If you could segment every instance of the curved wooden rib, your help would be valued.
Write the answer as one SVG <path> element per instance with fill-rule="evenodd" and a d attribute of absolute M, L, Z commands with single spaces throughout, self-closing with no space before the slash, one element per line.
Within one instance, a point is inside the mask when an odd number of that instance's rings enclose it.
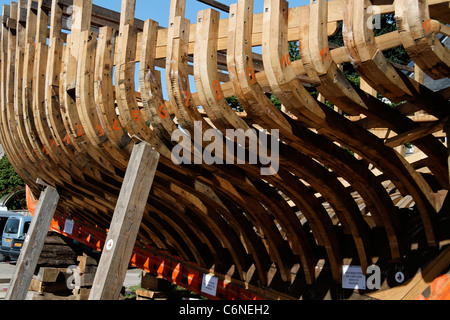
<path fill-rule="evenodd" d="M 156 52 L 158 23 L 151 20 L 146 20 L 145 23 L 142 38 L 142 45 L 140 62 L 139 75 L 141 97 L 143 105 L 155 134 L 159 135 L 161 139 L 171 140 L 171 135 L 176 128 L 175 124 L 169 115 L 168 108 L 164 100 L 161 85 L 161 75 L 159 71 L 155 69 L 155 58 Z"/>
<path fill-rule="evenodd" d="M 94 80 L 96 52 L 96 35 L 89 31 L 82 32 L 81 38 L 83 42 L 83 47 L 81 53 L 77 74 L 77 105 L 82 126 L 82 129 L 91 145 L 95 146 L 103 155 L 107 156 L 109 161 L 118 168 L 125 170 L 128 162 L 127 156 L 113 145 L 107 137 L 102 126 L 95 103 L 95 99 L 92 94 L 94 91 Z"/>
<path fill-rule="evenodd" d="M 253 1 L 239 1 L 237 5 L 230 6 L 229 33 L 228 38 L 230 51 L 227 51 L 227 63 L 231 81 L 233 84 L 237 98 L 245 110 L 249 113 L 250 117 L 258 117 L 264 124 L 266 128 L 282 128 L 283 131 L 291 132 L 291 127 L 288 121 L 279 113 L 277 108 L 271 103 L 258 83 L 256 77 L 256 72 L 253 63 L 251 45 L 253 17 Z"/>
<path fill-rule="evenodd" d="M 168 86 L 169 99 L 172 104 L 172 108 L 175 112 L 177 120 L 182 127 L 192 133 L 194 137 L 194 122 L 198 121 L 202 123 L 202 132 L 208 127 L 205 121 L 197 109 L 192 99 L 192 93 L 190 89 L 188 71 L 187 72 L 188 60 L 188 53 L 189 33 L 190 25 L 188 20 L 181 16 L 174 16 L 170 23 L 168 35 L 168 49 L 166 63 L 166 79 Z"/>
<path fill-rule="evenodd" d="M 7 83 L 8 63 L 4 63 L 8 61 L 8 43 L 9 31 L 4 24 L 2 25 L 1 40 L 1 59 L 2 63 L 1 70 L 1 121 L 2 143 L 5 147 L 5 151 L 9 153 L 11 158 L 14 162 L 13 164 L 14 168 L 17 168 L 17 172 L 23 177 L 25 181 L 29 181 L 30 174 L 23 169 L 21 155 L 15 147 L 15 145 L 11 142 L 12 138 L 9 133 L 7 111 Z M 8 16 L 18 12 L 14 12 L 14 7 L 17 8 L 17 4 L 12 3 L 11 6 L 3 6 L 3 12 L 4 16 Z"/>
<path fill-rule="evenodd" d="M 231 79 L 235 87 L 240 87 L 242 94 L 237 94 L 238 100 L 243 104 L 244 108 L 250 108 L 255 118 L 263 126 L 279 130 L 290 138 L 292 137 L 289 124 L 265 95 L 262 89 L 256 80 L 256 76 L 250 56 L 251 48 L 250 42 L 251 34 L 252 16 L 248 13 L 253 11 L 253 5 L 251 1 L 239 2 L 237 6 L 231 6 L 230 10 L 229 33 L 229 42 L 235 40 L 235 52 L 227 52 L 229 58 L 227 62 L 230 74 L 236 74 L 237 79 Z M 283 228 L 299 241 L 293 242 L 299 246 L 293 246 L 293 251 L 301 257 L 304 268 L 305 275 L 307 278 L 312 276 L 308 270 L 310 265 L 309 260 L 308 244 L 305 243 L 294 230 L 299 230 L 302 228 L 298 224 L 298 220 L 290 220 L 288 215 Z M 306 212 L 311 212 L 308 216 L 315 235 L 320 239 L 325 241 L 329 241 L 328 237 L 324 237 L 325 231 L 322 224 L 327 225 L 328 220 L 315 219 L 315 213 L 310 209 L 303 207 Z M 332 268 L 334 277 L 337 282 L 340 277 L 340 263 L 339 258 L 335 258 L 339 250 L 337 246 L 326 245 L 329 256 L 332 261 Z M 237 32 L 242 29 L 242 33 Z M 334 234 L 331 230 L 330 235 Z M 296 226 L 293 230 L 290 228 Z"/>
<path fill-rule="evenodd" d="M 301 99 L 300 93 L 305 97 L 311 96 L 303 87 L 301 83 L 296 79 L 292 68 L 288 51 L 287 41 L 283 36 L 287 34 L 288 4 L 286 1 L 275 0 L 269 1 L 264 2 L 263 55 L 267 77 L 273 91 L 290 112 L 294 113 L 299 119 L 305 119 L 299 109 L 298 105 L 303 105 L 308 103 L 308 99 Z M 348 193 L 342 191 L 342 186 L 337 180 L 332 182 L 331 178 L 326 179 L 327 183 L 321 182 L 322 177 L 319 175 L 311 175 L 311 172 L 317 173 L 321 170 L 316 166 L 316 170 L 300 170 L 302 177 L 308 176 L 308 182 L 325 197 L 334 200 L 330 203 L 338 208 L 335 210 L 338 215 L 344 229 L 349 233 L 353 233 L 354 239 L 357 246 L 360 257 L 360 261 L 364 270 L 370 263 L 370 258 L 367 251 L 369 250 L 368 240 L 364 235 L 364 224 L 362 217 L 353 200 L 344 196 Z M 312 120 L 316 116 L 320 117 L 323 113 L 320 108 L 316 107 L 313 111 L 307 113 L 313 115 Z M 332 183 L 334 187 L 327 190 L 323 187 Z M 316 105 L 310 98 L 312 107 Z M 307 161 L 301 161 L 301 163 L 307 163 Z M 314 166 L 314 163 L 308 164 Z"/>
<path fill-rule="evenodd" d="M 450 76 L 450 51 L 440 41 L 432 28 L 428 4 L 428 0 L 399 0 L 395 2 L 395 14 L 401 40 L 404 47 L 408 54 L 420 68 L 422 70 L 434 79 L 439 79 Z"/>
<path fill-rule="evenodd" d="M 356 108 L 360 109 L 359 112 L 364 112 L 358 107 L 364 104 L 359 96 L 355 95 L 351 85 L 328 55 L 321 54 L 321 50 L 328 47 L 328 39 L 322 30 L 317 29 L 313 30 L 309 29 L 309 23 L 306 21 L 303 26 L 303 31 L 309 30 L 307 33 L 303 32 L 302 48 L 303 58 L 306 60 L 304 65 L 308 72 L 314 77 L 319 77 L 321 85 L 318 89 L 321 92 L 331 101 L 343 108 L 353 105 Z M 399 188 L 404 187 L 415 199 L 416 203 L 420 210 L 426 228 L 428 240 L 430 245 L 437 245 L 433 222 L 436 213 L 431 204 L 432 202 L 429 197 L 431 191 L 422 177 L 418 175 L 402 157 L 398 157 L 393 150 L 386 147 L 374 137 L 369 137 L 367 132 L 363 131 L 360 133 L 366 136 L 367 142 L 372 140 L 371 147 L 373 152 L 360 152 L 361 156 L 369 158 L 374 163 L 379 163 L 385 173 L 390 175 L 391 178 Z M 310 4 L 311 14 L 314 12 L 316 19 L 323 21 L 326 16 L 327 10 L 326 2 L 320 0 Z M 359 148 L 366 148 L 357 141 L 351 146 L 349 136 L 346 141 L 349 147 L 359 153 Z M 308 41 L 306 46 L 303 41 Z M 383 161 L 388 158 L 391 160 Z M 326 48 L 323 52 L 327 52 Z"/>
<path fill-rule="evenodd" d="M 99 135 L 105 134 L 108 139 L 127 155 L 131 155 L 132 146 L 131 139 L 122 126 L 119 118 L 116 112 L 113 93 L 114 93 L 113 84 L 113 68 L 114 62 L 113 55 L 113 30 L 107 26 L 100 29 L 97 50 L 95 65 L 95 80 L 96 84 L 94 88 L 94 94 L 95 102 L 98 107 L 99 120 L 101 127 L 96 127 Z"/>
<path fill-rule="evenodd" d="M 287 108 L 295 114 L 299 114 L 301 119 L 306 123 L 311 123 L 313 120 L 313 127 L 315 127 L 322 132 L 325 124 L 325 128 L 331 126 L 325 122 L 325 115 L 324 111 L 329 111 L 326 109 L 322 110 L 306 91 L 296 78 L 289 82 L 291 90 L 287 92 L 291 94 L 287 96 L 283 94 L 280 97 Z M 355 188 L 359 191 L 372 207 L 371 211 L 375 214 L 378 212 L 387 212 L 392 211 L 392 204 L 389 199 L 384 199 L 384 201 L 382 196 L 380 199 L 368 201 L 368 199 L 374 197 L 370 193 L 366 193 L 364 183 L 360 184 L 358 179 L 353 179 L 355 173 L 358 172 L 360 174 L 365 171 L 363 167 L 361 171 L 355 171 L 355 168 L 361 166 L 353 166 L 347 179 L 349 179 L 355 183 Z M 340 165 L 336 166 L 336 163 L 326 163 L 328 165 L 342 174 L 346 177 L 348 175 L 342 172 L 342 168 L 345 168 L 346 161 L 343 161 Z M 276 68 L 281 65 L 272 63 L 268 69 L 269 74 L 272 66 Z M 290 70 L 290 65 L 284 65 L 282 70 Z M 365 174 L 361 181 L 363 181 L 372 175 L 370 174 Z M 381 196 L 386 193 L 382 190 L 377 193 Z M 272 35 L 271 39 L 277 39 L 276 35 Z M 277 77 L 281 77 L 283 73 L 279 72 Z M 301 114 L 307 115 L 308 119 L 305 119 Z M 313 143 L 313 145 L 321 145 L 325 142 L 321 142 L 321 144 Z M 393 247 L 395 248 L 397 241 L 394 241 Z M 285 76 L 289 79 L 289 73 Z M 303 152 L 309 152 L 307 149 Z M 327 162 L 327 159 L 321 161 Z M 333 128 L 334 132 L 337 129 Z M 376 208 L 378 206 L 381 208 Z M 279 81 L 283 82 L 284 80 Z"/>
<path fill-rule="evenodd" d="M 348 0 L 345 4 L 346 8 L 344 16 L 344 27 L 343 34 L 346 47 L 358 73 L 365 79 L 370 86 L 389 98 L 405 100 L 421 106 L 434 103 L 438 103 L 442 109 L 448 108 L 448 101 L 441 100 L 438 94 L 434 94 L 434 98 L 425 100 L 418 92 L 410 89 L 413 80 L 406 80 L 401 75 L 399 71 L 395 69 L 378 48 L 375 43 L 373 31 L 369 29 L 366 22 L 369 18 L 368 9 L 371 4 L 370 1 L 352 1 Z M 447 188 L 448 178 L 448 170 L 446 169 L 445 146 L 432 136 L 416 140 L 415 144 L 428 155 L 436 165 L 431 168 L 442 185 Z M 405 132 L 420 128 L 420 126 L 410 119 L 392 111 L 392 109 L 388 109 L 384 113 L 390 111 L 388 116 L 392 124 L 387 124 L 388 127 L 399 133 Z M 414 87 L 421 86 L 420 84 L 413 84 Z M 426 91 L 425 87 L 422 91 Z"/>
<path fill-rule="evenodd" d="M 74 5 L 72 32 L 67 38 L 67 42 L 65 52 L 65 56 L 63 57 L 64 67 L 61 77 L 60 95 L 62 101 L 61 108 L 63 119 L 67 132 L 65 144 L 74 146 L 76 151 L 81 155 L 86 154 L 89 158 L 85 160 L 85 166 L 93 160 L 91 171 L 94 175 L 97 169 L 111 173 L 115 172 L 114 168 L 110 162 L 106 157 L 102 157 L 96 149 L 90 146 L 77 109 L 77 97 L 76 95 L 78 62 L 80 58 L 82 46 L 80 44 L 82 32 L 88 30 L 91 22 L 92 0 L 87 1 L 75 0 Z"/>
<path fill-rule="evenodd" d="M 117 102 L 121 118 L 124 125 L 131 135 L 135 135 L 141 139 L 149 141 L 153 138 L 153 133 L 145 122 L 137 104 L 135 93 L 135 82 L 134 80 L 135 66 L 133 54 L 136 52 L 137 31 L 131 24 L 121 25 L 117 44 L 116 73 L 116 84 Z M 123 14 L 134 16 L 134 8 L 131 13 L 123 12 Z"/>
<path fill-rule="evenodd" d="M 248 130 L 249 126 L 233 111 L 225 99 L 217 73 L 217 41 L 219 26 L 219 12 L 212 10 L 199 11 L 197 21 L 194 63 L 194 72 L 197 90 L 200 101 L 208 116 L 215 126 L 225 134 L 226 129 L 236 128 L 237 129 Z"/>

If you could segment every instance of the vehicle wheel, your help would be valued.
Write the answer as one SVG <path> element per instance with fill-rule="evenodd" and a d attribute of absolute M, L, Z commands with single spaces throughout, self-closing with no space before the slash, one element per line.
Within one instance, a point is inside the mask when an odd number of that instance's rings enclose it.
<path fill-rule="evenodd" d="M 7 259 L 4 255 L 0 254 L 0 262 L 5 262 Z"/>

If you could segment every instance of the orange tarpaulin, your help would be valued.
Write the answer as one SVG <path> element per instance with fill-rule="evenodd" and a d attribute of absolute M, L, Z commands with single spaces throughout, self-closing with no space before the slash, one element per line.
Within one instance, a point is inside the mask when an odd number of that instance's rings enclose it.
<path fill-rule="evenodd" d="M 180 257 L 172 257 L 163 252 L 160 252 L 150 247 L 144 248 L 135 246 L 133 250 L 133 254 L 131 260 L 132 265 L 166 280 L 188 289 L 196 293 L 206 296 L 211 299 L 219 299 L 232 300 L 236 299 L 245 300 L 261 300 L 263 299 L 259 294 L 229 283 L 226 279 L 219 279 L 217 290 L 217 296 L 210 296 L 201 291 L 203 274 L 199 267 L 191 263 L 182 266 Z M 50 231 L 54 231 L 86 245 L 101 251 L 104 245 L 107 234 L 107 230 L 100 230 L 95 226 L 91 226 L 76 220 L 72 220 L 60 212 L 56 211 L 51 224 Z M 26 190 L 27 210 L 33 215 L 37 206 L 38 202 L 27 185 Z M 72 226 L 70 234 L 65 233 L 64 227 L 68 219 L 72 221 Z"/>
<path fill-rule="evenodd" d="M 446 274 L 435 279 L 427 289 L 419 296 L 417 300 L 450 300 L 450 275 Z"/>
<path fill-rule="evenodd" d="M 29 212 L 33 215 L 35 215 L 34 214 L 38 201 L 34 196 L 28 186 L 26 186 L 26 198 L 27 208 Z"/>

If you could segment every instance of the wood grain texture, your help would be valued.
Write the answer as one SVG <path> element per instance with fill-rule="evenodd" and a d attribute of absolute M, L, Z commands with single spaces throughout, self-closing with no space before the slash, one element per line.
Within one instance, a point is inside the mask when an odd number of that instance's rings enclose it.
<path fill-rule="evenodd" d="M 21 251 L 7 294 L 6 300 L 25 300 L 26 296 L 40 256 L 50 225 L 60 197 L 56 189 L 47 186 L 46 189 L 41 193 L 38 204 Z"/>
<path fill-rule="evenodd" d="M 106 243 L 111 244 L 111 248 L 107 247 L 102 254 L 89 298 L 92 300 L 110 300 L 118 298 L 128 267 L 132 252 L 144 211 L 147 200 L 153 181 L 157 167 L 160 155 L 148 144 L 144 142 L 137 145 L 133 148 L 129 164 L 113 216 Z"/>

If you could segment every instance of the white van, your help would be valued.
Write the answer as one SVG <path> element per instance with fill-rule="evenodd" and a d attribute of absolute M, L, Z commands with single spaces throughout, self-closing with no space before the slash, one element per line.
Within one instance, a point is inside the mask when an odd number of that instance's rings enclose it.
<path fill-rule="evenodd" d="M 7 259 L 13 260 L 17 260 L 20 254 L 21 249 L 23 245 L 25 238 L 31 223 L 32 217 L 27 217 L 17 213 L 9 217 L 3 229 L 3 231 L 0 249 L 0 253 Z"/>
<path fill-rule="evenodd" d="M 0 210 L 0 248 L 1 250 L 2 243 L 2 239 L 3 231 L 9 217 L 17 215 L 17 213 L 6 211 L 8 210 Z M 6 257 L 4 256 L 0 253 L 0 262 L 6 260 Z"/>

